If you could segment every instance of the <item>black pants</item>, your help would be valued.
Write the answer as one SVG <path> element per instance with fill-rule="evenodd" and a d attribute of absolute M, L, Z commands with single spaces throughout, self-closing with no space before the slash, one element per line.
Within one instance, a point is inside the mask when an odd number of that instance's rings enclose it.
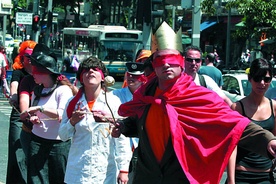
<path fill-rule="evenodd" d="M 53 184 L 51 183 L 60 184 L 64 184 L 64 179 L 65 171 L 68 158 L 69 148 L 70 150 L 71 140 L 64 142 L 57 140 L 50 140 L 42 138 L 32 134 L 28 159 L 28 184 L 40 184 L 38 183 L 47 184 Z"/>

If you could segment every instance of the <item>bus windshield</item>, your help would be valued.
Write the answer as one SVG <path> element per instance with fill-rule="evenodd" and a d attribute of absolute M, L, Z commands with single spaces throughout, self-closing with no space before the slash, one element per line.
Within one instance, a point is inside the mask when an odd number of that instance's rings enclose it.
<path fill-rule="evenodd" d="M 101 46 L 99 52 L 99 59 L 101 59 L 103 61 L 125 61 L 132 62 L 134 59 L 135 55 L 138 50 L 142 48 L 142 44 L 140 43 L 131 42 L 117 41 L 105 41 L 101 43 Z"/>
<path fill-rule="evenodd" d="M 143 40 L 142 31 L 138 30 L 128 30 L 124 27 L 120 26 L 114 26 L 94 25 L 87 28 L 64 28 L 63 33 L 63 48 L 62 46 L 63 58 L 64 58 L 68 49 L 72 50 L 74 54 L 80 62 L 90 56 L 94 56 L 99 58 L 106 66 L 108 70 L 110 75 L 117 76 L 124 76 L 126 69 L 125 62 L 133 62 L 138 51 L 138 50 L 143 49 Z"/>

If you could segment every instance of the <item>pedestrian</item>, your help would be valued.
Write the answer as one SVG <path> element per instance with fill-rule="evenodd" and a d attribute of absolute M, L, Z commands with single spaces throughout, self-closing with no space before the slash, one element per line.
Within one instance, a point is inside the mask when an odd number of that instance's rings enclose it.
<path fill-rule="evenodd" d="M 149 50 L 141 49 L 137 52 L 135 62 L 142 63 L 144 63 L 151 55 L 151 51 Z M 126 72 L 124 77 L 124 81 L 122 87 L 123 88 L 125 88 L 127 85 L 126 76 L 127 78 L 126 74 L 127 76 L 127 72 Z M 144 69 L 146 73 L 146 74 L 151 73 L 151 72 L 149 67 L 144 67 Z"/>
<path fill-rule="evenodd" d="M 127 68 L 126 76 L 126 80 L 127 86 L 123 88 L 111 91 L 114 95 L 118 96 L 122 104 L 132 100 L 133 94 L 141 86 L 146 83 L 147 79 L 144 75 L 144 64 L 139 62 L 129 62 L 125 64 Z M 128 184 L 131 184 L 133 179 L 133 174 L 135 170 L 135 166 L 137 161 L 137 151 L 136 149 L 138 145 L 138 138 L 134 137 L 130 138 L 130 147 L 133 151 L 133 155 L 130 163 L 129 172 L 129 179 Z"/>
<path fill-rule="evenodd" d="M 81 62 L 79 69 L 77 73 L 77 78 L 81 85 L 80 89 L 76 96 L 70 100 L 66 107 L 66 112 L 64 113 L 59 131 L 59 135 L 63 141 L 73 140 L 69 153 L 69 155 L 64 182 L 68 184 L 83 183 L 97 183 L 110 184 L 118 182 L 119 183 L 127 183 L 128 179 L 128 169 L 130 160 L 132 153 L 129 144 L 129 138 L 122 136 L 117 139 L 111 137 L 110 132 L 111 125 L 109 122 L 118 117 L 117 113 L 119 105 L 121 104 L 119 98 L 111 93 L 106 91 L 105 83 L 104 82 L 107 75 L 107 70 L 102 61 L 95 57 L 91 56 L 90 57 Z"/>
<path fill-rule="evenodd" d="M 116 121 L 116 126 L 112 131 L 112 136 L 117 137 L 122 133 L 127 136 L 138 136 L 139 140 L 138 151 L 138 159 L 133 184 L 145 184 L 160 183 L 164 184 L 179 183 L 219 183 L 230 156 L 236 145 L 250 149 L 271 158 L 275 155 L 276 141 L 274 136 L 269 132 L 256 125 L 249 120 L 230 108 L 217 94 L 201 86 L 196 86 L 191 77 L 183 73 L 184 63 L 182 54 L 181 31 L 176 34 L 164 21 L 153 36 L 157 49 L 153 53 L 153 59 L 152 64 L 157 77 L 143 85 L 134 93 L 133 100 L 121 105 L 118 111 L 120 115 L 128 118 Z"/>
<path fill-rule="evenodd" d="M 215 59 L 214 63 L 219 62 L 220 62 L 220 60 L 219 56 L 217 52 L 217 49 L 215 48 L 213 53 L 215 57 Z"/>
<path fill-rule="evenodd" d="M 28 168 L 27 177 L 27 183 L 64 183 L 64 177 L 68 154 L 71 143 L 70 140 L 63 142 L 58 135 L 58 131 L 65 106 L 68 100 L 72 97 L 75 92 L 71 85 L 67 83 L 63 83 L 65 76 L 60 75 L 56 68 L 57 59 L 47 46 L 43 44 L 37 44 L 33 50 L 40 50 L 40 52 L 33 52 L 30 57 L 32 66 L 32 74 L 36 83 L 40 85 L 34 88 L 34 93 L 31 100 L 31 107 L 21 113 L 25 116 L 25 120 L 28 118 L 33 125 L 31 131 L 31 139 L 27 159 Z"/>
<path fill-rule="evenodd" d="M 136 62 L 140 62 L 144 64 L 144 74 L 147 78 L 147 80 L 149 80 L 155 76 L 154 70 L 151 64 L 152 56 L 151 58 L 152 54 L 150 50 L 142 50 L 138 56 Z"/>
<path fill-rule="evenodd" d="M 214 53 L 208 53 L 205 59 L 205 62 L 206 66 L 201 66 L 198 72 L 199 74 L 203 75 L 207 75 L 213 79 L 222 90 L 223 80 L 222 73 L 219 69 L 214 66 L 215 58 L 215 57 Z"/>
<path fill-rule="evenodd" d="M 264 96 L 265 93 L 268 89 L 272 80 L 273 74 L 273 68 L 270 62 L 262 58 L 260 58 L 252 61 L 248 76 L 248 79 L 252 86 L 250 94 L 239 101 L 234 103 L 231 107 L 234 110 L 238 112 L 242 115 L 248 118 L 253 122 L 265 129 L 271 132 L 275 135 L 275 122 L 276 120 L 274 115 L 276 112 L 276 102 Z M 228 175 L 227 179 L 227 183 L 244 183 L 276 183 L 273 175 L 273 164 L 271 159 L 265 157 L 259 154 L 249 151 L 248 150 L 238 146 L 230 158 L 227 171 Z"/>
<path fill-rule="evenodd" d="M 184 72 L 193 78 L 194 82 L 198 85 L 204 86 L 205 87 L 211 90 L 216 92 L 230 107 L 232 105 L 232 101 L 227 97 L 221 89 L 212 78 L 207 75 L 202 75 L 198 74 L 199 69 L 201 68 L 202 62 L 202 52 L 200 48 L 196 46 L 192 46 L 192 45 L 186 48 L 184 53 L 185 61 L 185 70 Z"/>
<path fill-rule="evenodd" d="M 126 87 L 119 89 L 113 90 L 112 93 L 117 96 L 118 96 L 122 104 L 123 103 L 124 103 L 131 100 L 132 98 L 133 93 L 143 84 L 147 81 L 146 77 L 144 75 L 144 67 L 143 63 L 131 62 L 127 62 L 129 63 L 126 63 L 127 72 L 126 73 L 126 83 L 127 83 Z"/>
<path fill-rule="evenodd" d="M 12 107 L 10 118 L 8 149 L 8 159 L 7 168 L 6 183 L 27 183 L 27 174 L 26 155 L 24 154 L 24 150 L 21 144 L 20 134 L 21 134 L 23 124 L 19 117 L 21 112 L 19 106 L 19 86 L 23 78 L 31 74 L 31 70 L 32 66 L 31 66 L 29 58 L 26 57 L 31 54 L 37 42 L 31 41 L 24 41 L 21 45 L 18 56 L 14 59 L 12 75 L 10 83 L 10 93 L 9 102 Z"/>
<path fill-rule="evenodd" d="M 67 53 L 63 62 L 63 65 L 62 72 L 68 73 L 73 74 L 71 73 L 75 74 L 77 71 L 79 66 L 79 62 L 76 56 L 77 55 L 74 55 L 72 50 L 70 49 L 68 49 L 66 53 Z"/>
<path fill-rule="evenodd" d="M 9 62 L 6 55 L 5 47 L 2 45 L 0 45 L 0 73 L 2 85 L 3 93 L 5 96 L 5 97 L 9 98 L 10 93 L 10 89 L 6 78 L 7 76 L 6 72 L 9 68 Z"/>

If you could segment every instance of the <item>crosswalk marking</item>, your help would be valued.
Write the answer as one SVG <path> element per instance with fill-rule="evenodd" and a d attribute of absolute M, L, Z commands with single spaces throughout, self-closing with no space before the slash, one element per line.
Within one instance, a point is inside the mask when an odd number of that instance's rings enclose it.
<path fill-rule="evenodd" d="M 0 98 L 0 113 L 2 113 L 7 116 L 10 117 L 11 112 L 12 108 L 9 103 L 7 99 L 4 98 Z"/>

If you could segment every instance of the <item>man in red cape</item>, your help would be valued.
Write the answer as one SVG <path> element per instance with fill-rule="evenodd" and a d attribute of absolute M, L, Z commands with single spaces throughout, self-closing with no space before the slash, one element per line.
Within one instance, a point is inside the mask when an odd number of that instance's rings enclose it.
<path fill-rule="evenodd" d="M 245 148 L 271 158 L 275 156 L 276 142 L 275 138 L 271 133 L 252 123 L 238 113 L 231 110 L 227 104 L 215 93 L 194 83 L 191 77 L 183 73 L 184 65 L 184 61 L 180 52 L 174 49 L 160 49 L 154 53 L 152 64 L 156 74 L 156 77 L 149 81 L 134 93 L 133 100 L 121 105 L 119 109 L 119 114 L 128 118 L 116 123 L 116 127 L 112 130 L 112 136 L 117 137 L 122 133 L 126 136 L 131 137 L 139 137 L 138 154 L 138 160 L 134 177 L 133 184 L 152 184 L 201 183 L 218 184 L 234 147 L 238 144 Z"/>

